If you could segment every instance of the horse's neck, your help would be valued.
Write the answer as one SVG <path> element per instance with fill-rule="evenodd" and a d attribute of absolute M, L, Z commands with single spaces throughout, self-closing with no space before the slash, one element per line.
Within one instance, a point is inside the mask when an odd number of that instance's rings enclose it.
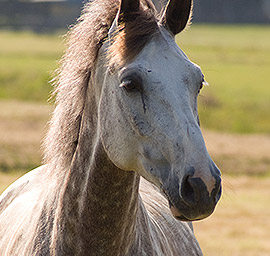
<path fill-rule="evenodd" d="M 138 203 L 138 197 L 139 177 L 132 172 L 126 172 L 119 169 L 109 160 L 98 137 L 94 132 L 94 128 L 88 129 L 87 122 L 82 128 L 79 145 L 73 159 L 70 170 L 65 181 L 60 209 L 58 209 L 57 224 L 58 231 L 54 240 L 56 252 L 64 251 L 69 255 L 120 255 L 124 255 L 131 245 L 135 235 L 136 219 Z"/>

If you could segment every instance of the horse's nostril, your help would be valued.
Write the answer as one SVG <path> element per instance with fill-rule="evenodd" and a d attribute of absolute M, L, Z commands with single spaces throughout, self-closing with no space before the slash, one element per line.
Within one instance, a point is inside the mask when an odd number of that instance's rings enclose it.
<path fill-rule="evenodd" d="M 197 192 L 196 185 L 194 182 L 194 180 L 190 175 L 186 175 L 188 176 L 184 177 L 181 187 L 181 196 L 184 201 L 187 205 L 192 206 L 197 203 L 197 195 L 196 190 Z"/>
<path fill-rule="evenodd" d="M 211 214 L 214 209 L 216 204 L 220 198 L 222 190 L 221 187 L 221 180 L 220 176 L 211 176 L 206 179 L 203 175 L 199 176 L 198 171 L 196 175 L 196 173 L 192 167 L 184 176 L 180 184 L 180 189 L 179 194 L 183 204 L 185 205 L 183 206 L 197 211 L 198 214 L 202 217 Z M 209 183 L 205 183 L 205 179 Z"/>

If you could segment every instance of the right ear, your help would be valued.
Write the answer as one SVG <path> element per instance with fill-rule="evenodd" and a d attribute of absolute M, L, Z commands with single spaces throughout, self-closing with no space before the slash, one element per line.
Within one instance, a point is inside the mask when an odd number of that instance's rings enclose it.
<path fill-rule="evenodd" d="M 191 17 L 192 11 L 193 0 L 169 0 L 161 18 L 160 23 L 166 27 L 167 29 L 175 35 L 181 32 L 186 26 L 189 21 L 190 17 Z"/>

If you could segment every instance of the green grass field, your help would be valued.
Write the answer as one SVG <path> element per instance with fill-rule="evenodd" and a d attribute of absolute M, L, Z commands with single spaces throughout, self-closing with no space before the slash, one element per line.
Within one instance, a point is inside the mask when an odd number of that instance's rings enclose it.
<path fill-rule="evenodd" d="M 0 99 L 11 99 L 46 102 L 51 88 L 49 82 L 53 77 L 53 73 L 57 66 L 57 62 L 61 56 L 64 49 L 60 35 L 39 35 L 28 32 L 12 32 L 0 31 Z"/>
<path fill-rule="evenodd" d="M 270 70 L 270 26 L 192 26 L 187 32 L 180 34 L 177 38 L 179 44 L 192 60 L 201 66 L 210 85 L 210 86 L 204 89 L 200 98 L 200 114 L 203 126 L 211 129 L 241 133 L 270 133 L 270 117 L 269 113 L 270 105 L 270 91 L 268 74 Z"/>

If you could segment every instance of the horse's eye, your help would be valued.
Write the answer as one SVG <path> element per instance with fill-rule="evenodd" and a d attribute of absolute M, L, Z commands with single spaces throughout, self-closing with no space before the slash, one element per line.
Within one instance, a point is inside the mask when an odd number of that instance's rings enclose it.
<path fill-rule="evenodd" d="M 120 87 L 125 89 L 128 92 L 133 92 L 140 91 L 141 93 L 142 89 L 142 86 L 141 79 L 132 77 L 128 77 L 124 78 L 121 82 Z"/>

